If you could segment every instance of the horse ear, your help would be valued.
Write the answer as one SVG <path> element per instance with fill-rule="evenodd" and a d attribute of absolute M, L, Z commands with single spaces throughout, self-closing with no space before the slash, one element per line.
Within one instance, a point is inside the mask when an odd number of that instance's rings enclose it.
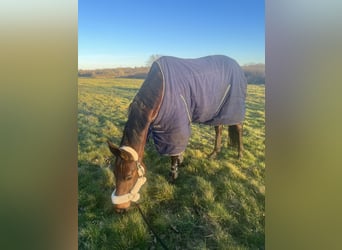
<path fill-rule="evenodd" d="M 123 160 L 128 161 L 135 161 L 134 156 L 130 153 L 124 150 L 120 150 L 121 152 L 120 156 Z"/>
<path fill-rule="evenodd" d="M 119 157 L 126 161 L 134 161 L 134 157 L 128 152 L 119 148 L 118 146 L 114 145 L 111 141 L 107 140 L 107 143 L 111 152 L 117 157 Z"/>
<path fill-rule="evenodd" d="M 117 157 L 120 157 L 121 155 L 121 150 L 118 148 L 120 147 L 118 147 L 111 142 L 112 141 L 107 140 L 107 143 L 111 152 Z"/>

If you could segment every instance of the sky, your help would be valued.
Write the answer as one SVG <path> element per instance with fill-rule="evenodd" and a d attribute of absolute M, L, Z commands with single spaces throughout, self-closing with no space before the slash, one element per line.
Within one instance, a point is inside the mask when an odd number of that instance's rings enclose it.
<path fill-rule="evenodd" d="M 257 63 L 265 63 L 265 9 L 264 0 L 134 0 L 79 0 L 78 5 L 78 69 L 92 69 L 126 67 L 136 67 L 145 66 L 151 55 L 166 55 L 187 58 L 194 58 L 217 54 L 223 54 L 233 58 L 241 65 Z"/>

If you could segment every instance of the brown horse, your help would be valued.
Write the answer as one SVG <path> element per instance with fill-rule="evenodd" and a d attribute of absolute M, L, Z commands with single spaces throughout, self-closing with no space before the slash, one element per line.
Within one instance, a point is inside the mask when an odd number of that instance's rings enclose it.
<path fill-rule="evenodd" d="M 190 122 L 195 122 L 214 125 L 216 138 L 213 152 L 208 157 L 215 158 L 221 149 L 222 124 L 228 125 L 230 143 L 238 147 L 238 158 L 242 157 L 243 146 L 242 139 L 242 123 L 245 112 L 246 81 L 242 70 L 233 59 L 223 56 L 212 56 L 198 59 L 181 59 L 170 57 L 163 57 L 159 59 L 152 65 L 147 77 L 130 105 L 128 117 L 119 147 L 108 141 L 109 148 L 116 158 L 113 167 L 116 183 L 116 188 L 112 195 L 112 201 L 117 212 L 123 212 L 130 207 L 131 201 L 135 202 L 140 198 L 139 193 L 140 188 L 146 182 L 145 173 L 147 168 L 143 162 L 144 148 L 148 137 L 152 134 L 158 153 L 171 156 L 171 168 L 170 175 L 172 182 L 178 177 L 178 168 L 183 159 L 182 154 L 187 144 L 190 131 Z M 181 88 L 182 93 L 167 99 L 166 94 Z M 196 94 L 204 96 L 197 102 L 204 103 L 203 108 L 195 102 Z M 217 74 L 222 79 L 223 85 L 216 88 Z M 176 77 L 172 72 L 181 77 L 182 85 L 178 87 Z M 186 118 L 173 118 L 172 115 L 183 113 Z M 205 86 L 200 85 L 201 79 L 207 79 L 209 83 Z M 218 101 L 213 101 L 213 96 L 219 96 Z M 215 108 L 210 110 L 209 105 L 217 106 Z M 186 125 L 184 129 L 176 124 Z M 192 80 L 195 87 L 189 86 Z M 181 108 L 177 111 L 177 102 Z M 189 76 L 191 80 L 183 80 Z M 204 66 L 204 70 L 199 69 Z M 184 68 L 186 72 L 181 72 Z M 184 92 L 184 88 L 189 89 Z M 165 114 L 173 114 L 168 116 Z"/>

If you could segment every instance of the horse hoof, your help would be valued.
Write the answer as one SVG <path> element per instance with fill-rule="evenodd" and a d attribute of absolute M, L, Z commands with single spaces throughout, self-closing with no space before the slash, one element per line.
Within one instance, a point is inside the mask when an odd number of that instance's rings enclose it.
<path fill-rule="evenodd" d="M 170 178 L 174 179 L 174 180 L 178 178 L 178 172 L 174 172 L 170 171 L 169 174 Z"/>
<path fill-rule="evenodd" d="M 170 171 L 169 174 L 169 181 L 170 183 L 174 183 L 175 181 L 178 177 L 178 172 L 176 172 Z"/>

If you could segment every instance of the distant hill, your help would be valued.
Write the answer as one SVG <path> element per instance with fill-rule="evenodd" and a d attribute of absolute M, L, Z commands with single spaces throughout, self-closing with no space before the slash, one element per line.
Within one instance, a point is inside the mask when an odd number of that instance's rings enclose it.
<path fill-rule="evenodd" d="M 91 70 L 78 70 L 78 77 L 104 78 L 128 78 L 141 79 L 145 79 L 149 70 L 149 67 L 138 67 L 130 68 L 126 67 L 126 68 L 99 69 Z M 242 66 L 246 76 L 248 83 L 253 84 L 265 84 L 265 64 L 251 64 Z"/>

